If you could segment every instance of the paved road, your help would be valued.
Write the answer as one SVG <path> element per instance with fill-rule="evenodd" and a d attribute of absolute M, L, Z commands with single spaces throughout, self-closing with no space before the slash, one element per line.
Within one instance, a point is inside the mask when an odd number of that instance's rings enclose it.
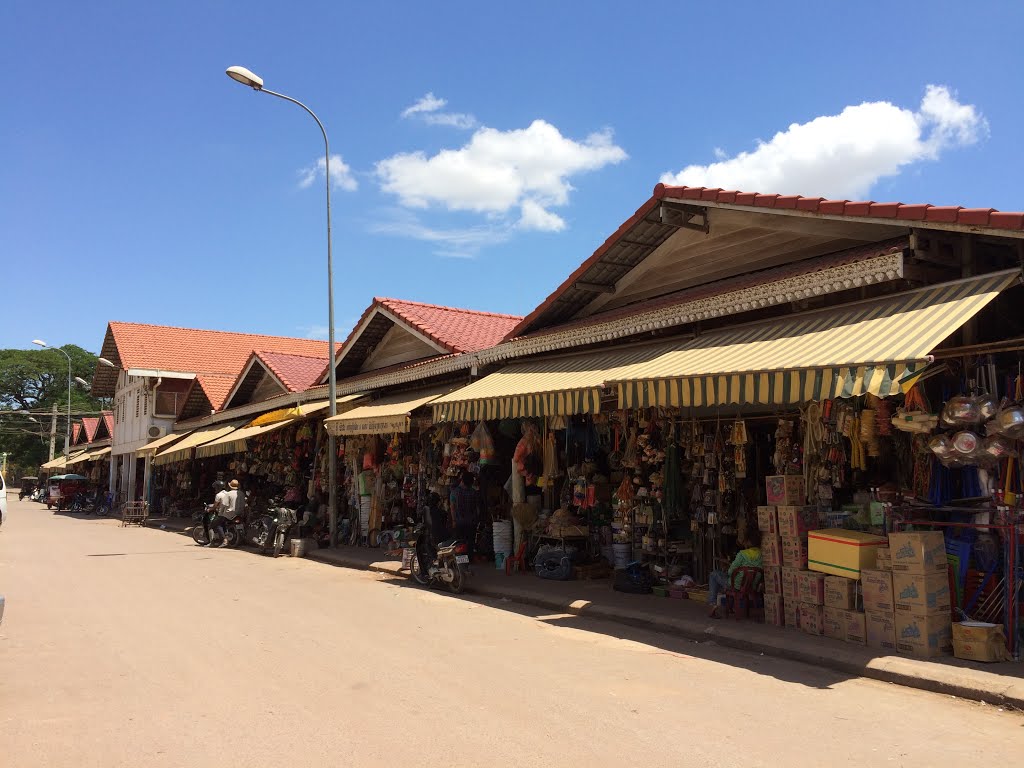
<path fill-rule="evenodd" d="M 205 550 L 180 535 L 145 529 L 120 529 L 116 521 L 58 516 L 15 497 L 0 536 L 0 591 L 7 595 L 7 612 L 0 630 L 0 763 L 6 767 L 173 766 L 516 766 L 777 766 L 904 765 L 951 766 L 1008 764 L 1024 743 L 1024 715 L 829 672 L 793 663 L 505 603 L 457 599 L 372 575 L 291 558 L 266 559 L 242 550 Z"/>

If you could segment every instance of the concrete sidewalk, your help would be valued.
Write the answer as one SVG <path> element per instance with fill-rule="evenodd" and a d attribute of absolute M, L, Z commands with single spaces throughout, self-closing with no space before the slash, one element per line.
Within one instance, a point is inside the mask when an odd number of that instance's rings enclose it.
<path fill-rule="evenodd" d="M 708 642 L 792 660 L 853 675 L 994 704 L 1007 705 L 1024 710 L 1024 663 L 980 664 L 947 657 L 934 661 L 897 655 L 883 655 L 863 647 L 751 621 L 715 620 L 707 618 L 705 605 L 688 600 L 677 600 L 646 595 L 630 595 L 612 591 L 609 580 L 560 582 L 541 580 L 531 573 L 508 575 L 482 564 L 475 567 L 467 589 L 474 594 L 542 607 L 563 613 L 643 627 L 702 642 Z M 400 558 L 386 555 L 384 551 L 355 547 L 342 547 L 335 549 L 318 549 L 307 553 L 307 558 L 338 566 L 408 577 L 408 572 L 400 570 Z"/>

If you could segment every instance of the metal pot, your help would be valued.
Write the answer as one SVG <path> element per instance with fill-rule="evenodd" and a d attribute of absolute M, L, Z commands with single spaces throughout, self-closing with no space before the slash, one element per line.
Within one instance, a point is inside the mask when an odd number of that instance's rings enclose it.
<path fill-rule="evenodd" d="M 929 449 L 941 460 L 948 458 L 954 455 L 954 450 L 953 443 L 947 435 L 941 434 L 932 438 L 928 444 Z"/>
<path fill-rule="evenodd" d="M 982 448 L 983 452 L 994 459 L 1001 459 L 1018 455 L 1011 440 L 1002 436 L 990 436 L 984 440 Z"/>
<path fill-rule="evenodd" d="M 977 423 L 980 419 L 980 411 L 978 401 L 974 398 L 963 396 L 955 396 L 948 401 L 943 411 L 943 421 L 952 425 L 967 425 Z"/>
<path fill-rule="evenodd" d="M 995 417 L 999 410 L 999 403 L 996 398 L 989 394 L 983 394 L 974 398 L 977 405 L 980 417 L 980 421 L 987 421 Z"/>
<path fill-rule="evenodd" d="M 975 457 L 981 449 L 982 443 L 981 438 L 973 432 L 969 431 L 962 431 L 955 434 L 952 439 L 953 447 L 955 452 L 958 457 L 970 459 Z"/>
<path fill-rule="evenodd" d="M 1015 440 L 1024 438 L 1024 407 L 1018 406 L 1010 406 L 1001 410 L 995 417 L 998 433 Z"/>

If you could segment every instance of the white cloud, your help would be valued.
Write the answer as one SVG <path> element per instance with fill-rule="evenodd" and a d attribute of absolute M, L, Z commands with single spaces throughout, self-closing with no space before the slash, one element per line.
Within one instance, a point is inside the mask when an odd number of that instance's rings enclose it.
<path fill-rule="evenodd" d="M 431 125 L 437 125 L 454 127 L 459 129 L 468 130 L 476 127 L 478 123 L 473 115 L 465 113 L 459 113 L 441 112 L 440 110 L 447 105 L 447 100 L 435 96 L 432 92 L 429 92 L 403 111 L 400 116 L 404 119 L 418 118 Z"/>
<path fill-rule="evenodd" d="M 728 157 L 728 153 L 720 147 L 713 147 L 713 153 L 714 157 L 718 160 L 722 160 Z"/>
<path fill-rule="evenodd" d="M 917 111 L 898 107 L 888 102 L 869 102 L 847 107 L 838 115 L 822 116 L 802 124 L 793 124 L 766 142 L 759 142 L 756 149 L 706 165 L 690 165 L 678 172 L 663 174 L 661 182 L 674 185 L 717 187 L 747 191 L 853 199 L 865 197 L 879 179 L 898 174 L 906 165 L 924 160 L 935 160 L 945 149 L 973 144 L 988 135 L 988 123 L 975 106 L 960 103 L 946 86 L 929 85 Z"/>
<path fill-rule="evenodd" d="M 447 100 L 435 97 L 432 92 L 428 92 L 425 96 L 422 97 L 412 105 L 404 110 L 401 114 L 401 118 L 408 118 L 417 114 L 434 112 L 446 106 Z"/>
<path fill-rule="evenodd" d="M 507 241 L 511 238 L 511 227 L 505 224 L 496 224 L 457 228 L 436 228 L 427 226 L 413 213 L 406 211 L 393 212 L 389 220 L 384 220 L 373 223 L 370 227 L 371 232 L 415 239 L 434 244 L 436 255 L 452 258 L 474 258 L 483 247 L 498 245 Z"/>
<path fill-rule="evenodd" d="M 556 127 L 542 120 L 535 120 L 528 128 L 504 131 L 486 127 L 479 128 L 462 148 L 442 150 L 430 158 L 423 152 L 400 153 L 376 163 L 376 172 L 383 190 L 397 196 L 403 205 L 414 208 L 442 207 L 451 211 L 470 211 L 501 220 L 518 209 L 520 227 L 554 232 L 565 227 L 564 221 L 549 211 L 549 207 L 566 205 L 573 188 L 569 180 L 571 176 L 621 162 L 628 157 L 626 152 L 614 144 L 609 130 L 594 133 L 578 142 L 563 136 Z"/>
<path fill-rule="evenodd" d="M 341 155 L 335 154 L 330 157 L 331 173 L 333 185 L 345 191 L 355 191 L 358 187 L 358 183 L 350 168 L 343 160 Z M 300 176 L 299 184 L 300 188 L 308 188 L 318 179 L 325 176 L 326 161 L 324 157 L 319 157 L 315 163 L 299 172 Z"/>
<path fill-rule="evenodd" d="M 561 217 L 544 209 L 532 199 L 525 199 L 521 206 L 521 217 L 518 224 L 522 229 L 557 232 L 565 229 L 566 223 Z"/>

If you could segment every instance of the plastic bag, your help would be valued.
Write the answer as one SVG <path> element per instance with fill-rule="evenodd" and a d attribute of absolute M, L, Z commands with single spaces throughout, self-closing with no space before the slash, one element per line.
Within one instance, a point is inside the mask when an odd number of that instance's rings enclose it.
<path fill-rule="evenodd" d="M 479 463 L 481 466 L 494 464 L 496 460 L 495 450 L 493 440 L 486 427 L 485 422 L 481 420 L 473 432 L 470 439 L 470 447 L 479 454 Z"/>

